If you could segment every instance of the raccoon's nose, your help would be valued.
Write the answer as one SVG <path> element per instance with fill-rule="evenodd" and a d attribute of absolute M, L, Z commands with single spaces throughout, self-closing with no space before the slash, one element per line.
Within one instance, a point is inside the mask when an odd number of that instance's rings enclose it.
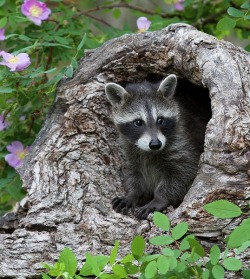
<path fill-rule="evenodd" d="M 161 148 L 162 144 L 160 140 L 158 139 L 154 139 L 150 141 L 149 146 L 151 150 L 157 150 Z"/>

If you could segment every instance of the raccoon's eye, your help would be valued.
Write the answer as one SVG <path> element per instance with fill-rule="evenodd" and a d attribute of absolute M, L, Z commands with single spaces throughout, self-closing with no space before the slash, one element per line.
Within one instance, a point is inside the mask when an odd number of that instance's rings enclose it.
<path fill-rule="evenodd" d="M 137 120 L 136 120 L 133 122 L 136 127 L 141 127 L 143 124 L 143 120 L 139 120 L 141 119 Z"/>
<path fill-rule="evenodd" d="M 158 125 L 162 125 L 164 120 L 164 118 L 160 117 L 158 118 L 157 119 L 157 123 Z"/>

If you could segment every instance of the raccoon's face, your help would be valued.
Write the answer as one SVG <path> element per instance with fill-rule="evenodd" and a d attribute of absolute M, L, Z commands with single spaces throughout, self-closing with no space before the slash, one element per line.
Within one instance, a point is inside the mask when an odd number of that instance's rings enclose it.
<path fill-rule="evenodd" d="M 108 83 L 105 89 L 107 97 L 112 105 L 113 111 L 113 119 L 121 135 L 139 148 L 145 151 L 155 151 L 163 149 L 170 139 L 175 128 L 179 113 L 178 107 L 172 98 L 174 94 L 176 85 L 176 75 L 170 75 L 160 83 L 159 89 L 150 83 L 132 84 L 128 85 L 125 89 L 119 85 L 114 83 Z"/>

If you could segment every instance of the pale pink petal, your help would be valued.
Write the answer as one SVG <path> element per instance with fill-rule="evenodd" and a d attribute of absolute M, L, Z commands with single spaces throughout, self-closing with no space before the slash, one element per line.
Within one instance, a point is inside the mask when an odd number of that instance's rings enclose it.
<path fill-rule="evenodd" d="M 21 142 L 19 141 L 13 141 L 11 144 L 6 147 L 7 149 L 10 153 L 14 153 L 22 151 L 24 148 Z"/>
<path fill-rule="evenodd" d="M 137 20 L 137 25 L 138 29 L 144 31 L 148 30 L 151 24 L 151 22 L 145 17 L 139 17 Z"/>
<path fill-rule="evenodd" d="M 16 168 L 21 164 L 21 160 L 14 154 L 10 153 L 12 154 L 7 154 L 5 157 L 6 162 L 11 166 L 11 167 Z"/>
<path fill-rule="evenodd" d="M 179 11 L 185 10 L 184 9 L 184 0 L 179 0 L 178 3 L 174 4 L 175 9 Z"/>
<path fill-rule="evenodd" d="M 15 56 L 11 54 L 4 51 L 0 51 L 2 52 L 0 53 L 4 60 L 7 61 Z"/>
<path fill-rule="evenodd" d="M 16 56 L 20 59 L 19 60 L 16 66 L 16 71 L 21 71 L 28 67 L 31 64 L 30 59 L 28 55 L 29 54 L 23 53 L 21 53 Z"/>
<path fill-rule="evenodd" d="M 5 35 L 4 37 L 5 29 L 3 28 L 1 29 L 0 30 L 0 40 L 3 40 L 1 41 L 5 40 Z"/>
<path fill-rule="evenodd" d="M 41 25 L 42 22 L 40 18 L 35 18 L 31 16 L 29 16 L 30 21 L 31 21 L 37 25 Z"/>
<path fill-rule="evenodd" d="M 15 56 L 6 52 L 2 51 L 0 54 L 4 59 L 6 61 L 0 62 L 0 65 L 3 65 L 8 67 L 9 69 L 10 67 L 10 71 L 21 71 L 28 67 L 31 63 L 29 56 L 25 53 L 21 53 L 16 56 L 17 60 L 13 59 Z"/>
<path fill-rule="evenodd" d="M 25 0 L 22 6 L 21 7 L 21 12 L 27 17 L 34 23 L 37 25 L 41 25 L 42 21 L 48 19 L 49 16 L 51 12 L 52 11 L 48 8 L 47 8 L 45 3 L 35 0 Z"/>
<path fill-rule="evenodd" d="M 49 16 L 51 14 L 51 10 L 48 8 L 46 8 L 46 9 L 41 16 L 41 20 L 46 20 Z"/>

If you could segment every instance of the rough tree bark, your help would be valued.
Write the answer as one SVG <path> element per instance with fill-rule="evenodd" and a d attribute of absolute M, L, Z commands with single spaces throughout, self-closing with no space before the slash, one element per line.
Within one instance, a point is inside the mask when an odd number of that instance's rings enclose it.
<path fill-rule="evenodd" d="M 108 253 L 117 238 L 122 246 L 121 250 L 125 253 L 133 236 L 138 233 L 151 234 L 149 221 L 138 222 L 131 216 L 123 216 L 111 210 L 110 201 L 118 193 L 122 193 L 122 157 L 116 140 L 117 136 L 110 118 L 110 109 L 104 94 L 104 84 L 109 81 L 120 83 L 145 80 L 149 74 L 165 76 L 170 73 L 174 73 L 183 78 L 187 79 L 198 86 L 208 88 L 211 100 L 212 117 L 207 126 L 205 142 L 205 150 L 201 157 L 198 175 L 180 207 L 168 215 L 176 222 L 184 220 L 190 224 L 190 231 L 200 236 L 207 245 L 220 242 L 228 232 L 241 222 L 243 217 L 224 221 L 216 220 L 203 211 L 202 207 L 205 203 L 221 198 L 235 202 L 246 209 L 250 193 L 250 134 L 249 130 L 250 120 L 250 55 L 242 49 L 203 33 L 190 26 L 183 24 L 174 24 L 160 31 L 128 35 L 108 41 L 101 47 L 86 53 L 72 79 L 63 80 L 58 87 L 55 102 L 25 162 L 19 171 L 28 195 L 14 213 L 9 213 L 0 219 L 0 278 L 31 278 L 40 274 L 41 268 L 40 262 L 50 262 L 57 258 L 60 251 L 66 246 L 73 249 L 79 260 L 83 259 L 86 251 L 97 253 Z"/>

